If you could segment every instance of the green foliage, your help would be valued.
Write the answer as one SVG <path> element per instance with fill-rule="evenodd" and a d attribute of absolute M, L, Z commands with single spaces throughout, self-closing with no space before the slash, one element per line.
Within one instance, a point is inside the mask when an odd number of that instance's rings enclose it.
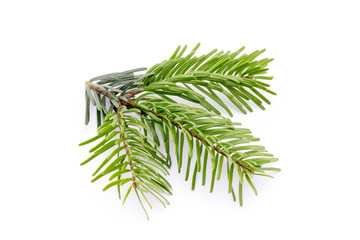
<path fill-rule="evenodd" d="M 266 65 L 274 59 L 267 59 L 255 60 L 264 50 L 254 52 L 248 55 L 244 54 L 237 57 L 244 49 L 244 46 L 234 53 L 214 50 L 205 55 L 199 57 L 193 56 L 199 46 L 199 43 L 187 56 L 181 57 L 186 48 L 186 45 L 179 54 L 180 46 L 169 59 L 150 68 L 148 72 L 153 74 L 143 78 L 145 90 L 165 95 L 177 96 L 201 105 L 208 110 L 220 114 L 218 110 L 206 101 L 204 95 L 210 98 L 227 111 L 230 116 L 232 116 L 231 111 L 219 96 L 223 95 L 229 99 L 240 111 L 246 114 L 246 109 L 251 112 L 254 111 L 247 102 L 251 101 L 264 110 L 263 102 L 270 104 L 270 102 L 260 91 L 266 92 L 272 94 L 276 94 L 268 88 L 270 85 L 260 80 L 271 80 L 273 77 L 263 76 L 267 71 Z"/>
<path fill-rule="evenodd" d="M 89 122 L 89 113 L 90 101 L 95 107 L 96 105 L 97 116 L 102 116 L 97 118 L 98 122 L 98 127 L 100 126 L 104 118 L 108 114 L 115 110 L 113 109 L 119 107 L 119 101 L 128 102 L 127 94 L 141 90 L 141 86 L 143 85 L 142 79 L 153 74 L 143 74 L 137 75 L 134 73 L 146 70 L 146 68 L 139 68 L 131 70 L 103 75 L 94 78 L 89 81 L 85 85 L 86 111 L 85 124 L 87 125 Z M 105 99 L 108 99 L 110 105 L 107 109 Z"/>
<path fill-rule="evenodd" d="M 171 186 L 164 177 L 175 160 L 178 171 L 185 170 L 185 180 L 191 179 L 191 188 L 195 189 L 197 179 L 204 185 L 209 177 L 210 193 L 214 190 L 215 180 L 222 178 L 222 169 L 226 168 L 228 183 L 228 192 L 236 201 L 236 194 L 242 207 L 243 201 L 243 185 L 245 180 L 257 195 L 252 179 L 255 175 L 273 177 L 266 172 L 281 170 L 277 168 L 263 166 L 278 160 L 263 147 L 254 143 L 260 139 L 252 136 L 250 130 L 240 127 L 240 124 L 220 115 L 219 107 L 225 109 L 231 117 L 232 111 L 221 98 L 223 94 L 242 112 L 253 111 L 248 102 L 252 102 L 264 110 L 262 103 L 271 103 L 260 91 L 274 94 L 263 81 L 273 79 L 263 75 L 269 70 L 265 67 L 272 59 L 255 60 L 264 50 L 238 56 L 244 48 L 232 53 L 214 50 L 207 54 L 199 57 L 194 56 L 199 44 L 188 55 L 182 57 L 186 49 L 178 47 L 169 59 L 155 65 L 145 74 L 134 74 L 146 68 L 135 69 L 123 72 L 104 75 L 92 79 L 86 83 L 86 106 L 85 123 L 90 122 L 90 104 L 96 107 L 98 123 L 98 131 L 96 136 L 80 144 L 84 145 L 97 141 L 98 143 L 90 149 L 91 156 L 80 165 L 86 164 L 101 155 L 107 155 L 93 174 L 93 182 L 107 175 L 110 182 L 105 186 L 104 191 L 116 185 L 120 199 L 122 187 L 126 187 L 127 191 L 123 199 L 123 204 L 130 193 L 134 191 L 147 216 L 143 201 L 151 207 L 149 196 L 158 200 L 165 206 L 168 202 L 163 194 L 171 194 Z M 173 96 L 198 104 L 200 107 L 192 107 L 174 100 Z M 238 181 L 237 195 L 234 190 L 234 181 Z M 164 155 L 158 148 L 164 144 Z M 173 149 L 176 159 L 170 159 Z M 188 145 L 188 152 L 184 151 L 184 145 Z M 211 176 L 207 176 L 207 169 L 211 170 Z M 209 99 L 213 100 L 218 106 L 211 103 Z"/>
<path fill-rule="evenodd" d="M 98 129 L 97 136 L 79 145 L 84 145 L 99 139 L 103 139 L 89 151 L 93 154 L 80 165 L 84 165 L 100 155 L 111 152 L 101 163 L 93 174 L 92 183 L 108 174 L 110 183 L 105 186 L 104 191 L 116 185 L 119 197 L 121 197 L 120 186 L 130 184 L 123 201 L 123 204 L 133 188 L 141 203 L 141 198 L 137 192 L 138 190 L 141 195 L 151 207 L 146 195 L 149 194 L 156 198 L 165 206 L 164 202 L 169 203 L 163 196 L 163 192 L 171 193 L 171 186 L 163 175 L 168 175 L 165 162 L 167 161 L 164 156 L 156 147 L 156 143 L 149 137 L 142 133 L 142 129 L 148 130 L 148 127 L 136 118 L 130 115 L 131 111 L 126 109 L 122 112 L 123 106 L 118 108 L 117 113 L 111 113 L 106 116 L 106 120 Z"/>

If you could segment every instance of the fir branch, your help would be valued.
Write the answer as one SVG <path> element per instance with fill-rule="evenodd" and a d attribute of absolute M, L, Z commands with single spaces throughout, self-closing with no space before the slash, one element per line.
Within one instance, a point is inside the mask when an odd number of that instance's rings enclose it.
<path fill-rule="evenodd" d="M 85 145 L 102 138 L 104 139 L 89 151 L 94 153 L 80 165 L 86 164 L 111 149 L 112 151 L 102 162 L 93 174 L 93 178 L 92 183 L 107 175 L 112 174 L 109 179 L 111 182 L 104 187 L 104 191 L 114 186 L 118 186 L 119 197 L 120 195 L 120 187 L 129 182 L 132 182 L 124 198 L 123 203 L 124 204 L 131 190 L 134 189 L 147 216 L 148 216 L 139 196 L 137 191 L 139 191 L 144 199 L 148 202 L 146 194 L 150 194 L 160 201 L 165 206 L 164 200 L 167 204 L 169 202 L 162 196 L 165 192 L 171 194 L 171 186 L 161 174 L 168 175 L 168 172 L 164 166 L 165 160 L 163 155 L 156 149 L 155 144 L 145 140 L 152 140 L 135 128 L 145 128 L 147 127 L 131 116 L 124 106 L 118 108 L 116 113 L 111 113 L 106 116 L 105 121 L 98 129 L 98 135 L 79 145 Z M 130 173 L 130 177 L 120 178 L 128 173 Z M 123 154 L 114 159 L 115 155 L 122 152 Z M 130 125 L 136 127 L 130 129 Z M 118 139 L 112 139 L 118 135 Z M 112 181 L 115 177 L 118 180 Z M 104 168 L 102 172 L 99 171 Z"/>
<path fill-rule="evenodd" d="M 203 144 L 216 152 L 240 167 L 243 168 L 242 173 L 251 175 L 255 173 L 255 168 L 267 163 L 277 161 L 277 159 L 272 157 L 272 155 L 267 153 L 264 147 L 255 145 L 243 145 L 251 142 L 260 140 L 251 136 L 251 132 L 247 129 L 234 127 L 239 123 L 232 123 L 230 120 L 208 113 L 202 109 L 190 107 L 179 103 L 168 102 L 165 100 L 157 98 L 150 99 L 148 95 L 147 101 L 143 103 L 153 107 L 153 109 L 157 109 L 157 112 L 152 111 L 158 118 L 165 121 L 179 129 L 187 133 L 192 137 L 199 140 Z M 255 159 L 250 157 L 261 156 L 263 158 Z M 225 142 L 223 141 L 228 139 L 232 140 Z M 172 112 L 169 114 L 165 113 L 168 111 Z M 198 118 L 194 117 L 189 116 L 198 116 Z M 177 140 L 180 137 L 176 136 Z"/>
<path fill-rule="evenodd" d="M 248 55 L 246 54 L 236 57 L 244 50 L 244 46 L 234 53 L 221 51 L 217 53 L 217 49 L 199 57 L 193 56 L 199 47 L 199 43 L 187 56 L 183 57 L 182 56 L 187 47 L 186 44 L 179 54 L 180 46 L 169 59 L 155 65 L 147 71 L 153 75 L 142 78 L 146 90 L 158 93 L 163 93 L 170 95 L 177 96 L 201 105 L 208 110 L 220 114 L 220 112 L 210 104 L 205 101 L 193 88 L 198 90 L 213 100 L 226 110 L 231 117 L 232 115 L 230 109 L 226 106 L 214 91 L 217 91 L 227 97 L 241 112 L 246 113 L 246 109 L 251 112 L 254 111 L 246 101 L 251 101 L 264 110 L 263 101 L 270 105 L 270 102 L 259 90 L 275 95 L 276 93 L 268 89 L 270 85 L 261 81 L 263 80 L 270 80 L 273 78 L 268 76 L 262 76 L 269 70 L 265 67 L 274 59 L 267 59 L 255 60 L 258 56 L 262 54 L 265 50 L 256 51 Z M 192 88 L 187 85 L 192 85 Z"/>
<path fill-rule="evenodd" d="M 137 73 L 147 69 L 141 68 L 98 76 L 85 83 L 85 94 L 86 106 L 85 123 L 88 124 L 90 117 L 90 105 L 95 106 L 98 120 L 98 135 L 80 144 L 84 145 L 102 139 L 99 143 L 89 150 L 92 155 L 80 165 L 86 164 L 109 150 L 113 151 L 103 161 L 94 173 L 93 182 L 111 173 L 110 182 L 103 190 L 117 186 L 120 199 L 120 187 L 127 183 L 131 183 L 125 195 L 123 204 L 133 188 L 147 216 L 143 200 L 152 208 L 147 195 L 153 196 L 164 205 L 169 202 L 161 195 L 165 193 L 171 194 L 171 186 L 163 176 L 168 174 L 167 168 L 171 168 L 170 138 L 173 142 L 179 173 L 182 168 L 186 168 L 185 179 L 189 179 L 191 165 L 193 168 L 191 189 L 195 188 L 197 174 L 201 173 L 202 186 L 206 181 L 206 170 L 210 165 L 212 169 L 210 188 L 213 192 L 215 179 L 219 180 L 225 162 L 228 181 L 228 190 L 235 202 L 236 198 L 233 186 L 235 172 L 239 178 L 238 196 L 241 207 L 243 203 L 242 191 L 245 180 L 257 195 L 257 191 L 251 179 L 256 175 L 270 177 L 267 171 L 281 171 L 277 168 L 263 166 L 278 160 L 262 146 L 251 143 L 260 140 L 252 136 L 250 130 L 238 127 L 239 124 L 221 116 L 217 106 L 208 101 L 209 97 L 232 116 L 231 109 L 221 100 L 221 94 L 228 98 L 241 112 L 253 111 L 247 101 L 251 101 L 263 109 L 262 101 L 270 105 L 270 101 L 259 91 L 275 94 L 263 80 L 271 80 L 273 77 L 263 76 L 268 70 L 266 66 L 272 59 L 255 60 L 264 50 L 238 56 L 244 49 L 244 47 L 233 53 L 214 50 L 199 57 L 194 56 L 199 44 L 187 55 L 182 57 L 186 49 L 178 47 L 169 59 L 153 66 L 144 74 Z M 204 108 L 191 107 L 174 101 L 170 96 L 176 96 L 200 105 Z M 165 146 L 166 158 L 158 149 L 160 142 L 157 132 L 161 133 Z M 183 150 L 185 139 L 189 146 L 187 163 L 183 164 Z M 212 164 L 206 164 L 209 157 Z M 122 177 L 129 173 L 131 177 Z M 197 159 L 193 164 L 192 158 Z"/>
<path fill-rule="evenodd" d="M 127 157 L 129 160 L 130 171 L 132 176 L 133 183 L 132 185 L 134 189 L 137 188 L 136 180 L 134 172 L 133 162 L 132 162 L 127 140 L 123 129 L 125 129 L 125 121 L 123 113 L 120 111 L 120 107 L 118 110 L 117 108 L 117 113 L 116 113 L 119 120 L 117 123 L 119 127 L 120 135 L 121 140 L 122 138 L 122 142 L 124 147 L 125 153 L 127 156 Z"/>
<path fill-rule="evenodd" d="M 244 164 L 239 161 L 234 157 L 231 157 L 222 150 L 221 148 L 209 143 L 209 141 L 204 138 L 200 136 L 194 131 L 182 126 L 181 125 L 180 123 L 174 120 L 168 120 L 166 116 L 164 115 L 151 110 L 150 112 L 152 113 L 160 119 L 162 120 L 166 120 L 170 122 L 172 125 L 181 130 L 183 129 L 187 131 L 191 136 L 199 140 L 208 146 L 212 149 L 213 149 L 218 153 L 226 157 L 227 158 L 232 158 L 236 163 L 236 164 L 245 169 L 246 169 L 245 174 L 248 172 L 254 173 L 254 169 L 249 166 Z M 139 109 L 142 113 L 146 115 L 148 112 L 139 105 L 135 103 L 130 101 L 126 102 L 122 100 L 119 100 L 119 104 L 127 107 Z M 97 91 L 98 93 L 103 95 L 109 98 L 109 96 L 99 88 L 93 86 L 90 82 L 86 82 L 89 86 L 91 88 Z M 129 97 L 131 97 L 141 92 L 136 92 L 135 94 L 129 95 Z M 118 115 L 122 113 L 118 111 Z M 184 105 L 180 107 L 187 107 Z"/>

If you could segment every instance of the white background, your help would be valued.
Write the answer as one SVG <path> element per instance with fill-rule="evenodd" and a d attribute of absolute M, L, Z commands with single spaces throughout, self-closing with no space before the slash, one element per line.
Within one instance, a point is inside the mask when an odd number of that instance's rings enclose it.
<path fill-rule="evenodd" d="M 360 239 L 359 154 L 359 64 L 360 48 L 359 25 L 360 21 L 358 1 L 138 1 L 0 1 L 0 50 L 1 149 L 0 182 L 0 239 L 241 239 Z M 249 188 L 245 188 L 244 207 L 240 208 L 226 192 L 226 180 L 217 182 L 214 194 L 209 194 L 209 186 L 203 187 L 198 184 L 194 192 L 190 190 L 190 183 L 183 180 L 184 176 L 173 171 L 168 178 L 175 192 L 169 199 L 172 204 L 165 209 L 155 203 L 148 222 L 137 201 L 133 197 L 122 207 L 114 191 L 102 192 L 103 184 L 90 184 L 91 176 L 96 164 L 80 167 L 79 163 L 89 156 L 87 147 L 80 148 L 77 144 L 95 134 L 96 125 L 84 126 L 84 81 L 97 75 L 152 65 L 169 57 L 178 44 L 193 46 L 198 42 L 202 43 L 198 55 L 215 48 L 234 51 L 244 45 L 247 53 L 257 49 L 267 48 L 264 57 L 274 57 L 275 61 L 270 64 L 270 74 L 276 76 L 271 87 L 278 95 L 269 97 L 272 102 L 265 112 L 258 109 L 247 115 L 237 114 L 233 119 L 250 128 L 266 147 L 281 160 L 274 165 L 283 169 L 275 175 L 275 179 L 261 178 L 255 180 L 259 194 L 256 198 Z"/>

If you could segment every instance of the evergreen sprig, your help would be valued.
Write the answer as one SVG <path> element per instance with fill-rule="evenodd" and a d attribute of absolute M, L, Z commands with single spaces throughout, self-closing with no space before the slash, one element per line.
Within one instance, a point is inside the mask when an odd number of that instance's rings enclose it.
<path fill-rule="evenodd" d="M 273 167 L 264 167 L 264 165 L 278 160 L 263 147 L 253 143 L 260 139 L 252 136 L 250 130 L 238 126 L 242 125 L 220 115 L 220 110 L 208 100 L 211 99 L 232 116 L 231 110 L 221 98 L 222 94 L 231 101 L 235 107 L 245 114 L 253 111 L 248 102 L 252 102 L 264 110 L 262 103 L 271 103 L 260 91 L 275 94 L 264 81 L 273 79 L 264 75 L 267 71 L 266 65 L 274 59 L 255 60 L 264 50 L 238 56 L 244 48 L 232 53 L 214 50 L 207 54 L 199 57 L 194 56 L 199 44 L 187 55 L 182 57 L 186 49 L 179 46 L 169 59 L 153 66 L 144 74 L 137 74 L 147 68 L 141 68 L 99 76 L 86 82 L 85 87 L 86 110 L 85 125 L 90 121 L 90 104 L 96 106 L 98 131 L 96 136 L 80 144 L 83 145 L 101 140 L 89 151 L 93 154 L 80 165 L 85 164 L 97 157 L 109 153 L 93 174 L 93 182 L 108 174 L 110 183 L 105 186 L 104 191 L 116 185 L 119 197 L 121 198 L 120 188 L 125 184 L 129 185 L 123 200 L 123 204 L 133 189 L 147 216 L 143 201 L 144 200 L 151 206 L 147 196 L 153 196 L 165 206 L 168 202 L 163 194 L 171 194 L 171 184 L 164 178 L 172 164 L 170 149 L 174 148 L 178 172 L 185 168 L 185 181 L 192 175 L 191 189 L 195 189 L 197 174 L 201 174 L 201 184 L 205 186 L 207 169 L 211 170 L 210 185 L 210 192 L 213 191 L 215 179 L 220 180 L 223 166 L 226 164 L 228 183 L 228 192 L 232 194 L 235 202 L 236 198 L 233 181 L 238 181 L 238 196 L 240 205 L 243 205 L 242 188 L 245 180 L 257 195 L 257 191 L 251 179 L 256 175 L 271 177 L 267 172 L 281 170 Z M 198 104 L 199 107 L 194 107 L 175 101 L 174 96 Z M 164 143 L 165 155 L 158 148 Z M 184 144 L 188 145 L 188 152 L 184 153 Z M 173 148 L 170 143 L 174 143 Z"/>

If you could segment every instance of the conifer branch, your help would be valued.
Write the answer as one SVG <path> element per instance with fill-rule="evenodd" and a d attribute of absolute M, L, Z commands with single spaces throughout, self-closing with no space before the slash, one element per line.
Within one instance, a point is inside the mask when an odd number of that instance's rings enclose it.
<path fill-rule="evenodd" d="M 181 126 L 177 121 L 171 120 L 170 123 L 174 126 L 179 129 L 184 129 L 193 137 L 199 140 L 208 146 L 213 149 L 218 153 L 226 157 L 227 158 L 229 158 L 228 154 L 222 151 L 222 149 L 211 144 L 205 139 L 197 134 L 197 133 L 193 131 Z M 126 102 L 122 100 L 119 100 L 119 104 L 127 107 L 140 109 L 139 110 L 144 114 L 146 114 L 146 111 L 139 106 L 132 102 Z M 236 164 L 245 169 L 251 172 L 254 172 L 252 168 L 242 163 L 235 158 L 230 158 L 233 159 L 236 163 Z M 110 98 L 110 96 L 98 88 L 93 86 L 90 82 L 87 81 L 86 84 L 88 84 L 90 88 L 94 89 L 95 90 L 100 94 L 104 95 L 105 97 Z M 154 111 L 150 111 L 161 120 L 166 120 L 166 117 Z M 128 98 L 130 98 L 139 93 L 141 92 L 139 91 L 137 92 L 131 93 L 128 95 L 124 95 Z M 119 116 L 120 117 L 121 112 L 117 111 Z M 247 174 L 247 171 L 244 173 Z"/>
<path fill-rule="evenodd" d="M 129 165 L 131 174 L 132 175 L 133 185 L 132 183 L 133 188 L 137 188 L 135 175 L 134 170 L 133 161 L 132 163 L 130 152 L 125 134 L 123 129 L 125 129 L 125 124 L 124 126 L 125 120 L 123 114 L 120 110 L 118 108 L 116 113 L 118 117 L 119 121 L 117 121 L 118 127 L 119 125 L 120 137 L 122 140 L 125 152 L 126 155 L 129 161 Z"/>
<path fill-rule="evenodd" d="M 267 171 L 279 171 L 281 169 L 263 166 L 278 160 L 262 146 L 251 144 L 259 139 L 252 136 L 250 130 L 238 127 L 239 123 L 233 122 L 229 119 L 221 116 L 218 106 L 224 109 L 232 117 L 232 110 L 222 101 L 221 96 L 226 96 L 243 114 L 253 111 L 248 102 L 252 102 L 264 110 L 262 103 L 271 103 L 260 91 L 276 95 L 264 81 L 273 79 L 268 76 L 263 76 L 267 71 L 266 65 L 274 59 L 255 60 L 264 50 L 238 56 L 244 48 L 232 53 L 214 50 L 207 54 L 199 57 L 194 56 L 199 44 L 189 54 L 183 57 L 186 47 L 179 47 L 169 59 L 153 66 L 144 74 L 137 73 L 147 69 L 141 68 L 98 76 L 86 82 L 85 87 L 86 110 L 85 123 L 90 122 L 90 105 L 96 106 L 98 126 L 98 135 L 80 144 L 84 145 L 102 139 L 99 143 L 89 151 L 93 154 L 80 165 L 86 164 L 111 149 L 111 153 L 103 161 L 94 173 L 93 182 L 111 173 L 110 182 L 104 189 L 104 191 L 113 186 L 117 186 L 120 198 L 120 188 L 127 183 L 131 183 L 124 197 L 123 204 L 133 188 L 139 201 L 147 216 L 143 200 L 152 208 L 147 196 L 152 196 L 164 205 L 169 202 L 163 197 L 164 193 L 171 194 L 171 186 L 163 176 L 168 174 L 167 168 L 172 166 L 170 147 L 170 140 L 174 142 L 174 148 L 179 172 L 185 167 L 185 180 L 189 180 L 191 167 L 193 168 L 191 189 L 195 188 L 197 174 L 202 173 L 202 186 L 206 181 L 206 169 L 212 167 L 210 193 L 214 188 L 214 181 L 220 179 L 223 165 L 226 164 L 228 183 L 228 190 L 235 202 L 236 196 L 234 189 L 234 173 L 239 177 L 238 197 L 241 207 L 243 203 L 242 191 L 245 180 L 257 195 L 257 191 L 251 179 L 256 175 L 270 177 Z M 202 108 L 189 106 L 172 100 L 173 95 L 197 104 Z M 189 146 L 187 163 L 183 164 L 183 149 L 185 140 Z M 162 136 L 167 157 L 157 149 L 160 145 L 159 132 Z M 212 164 L 206 164 L 209 158 Z M 212 104 L 210 99 L 218 105 Z M 191 162 L 196 157 L 195 163 Z"/>

